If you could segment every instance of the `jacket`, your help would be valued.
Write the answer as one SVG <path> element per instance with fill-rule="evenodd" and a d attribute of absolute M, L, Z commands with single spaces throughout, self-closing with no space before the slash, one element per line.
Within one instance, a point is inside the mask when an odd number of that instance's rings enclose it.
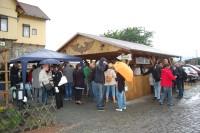
<path fill-rule="evenodd" d="M 57 72 L 52 72 L 53 82 L 55 87 L 58 87 L 58 85 L 60 81 L 62 76 L 62 72 L 60 71 L 55 71 Z"/>
<path fill-rule="evenodd" d="M 39 67 L 35 69 L 34 69 L 32 73 L 32 87 L 35 88 L 40 88 L 41 86 L 40 85 L 39 78 L 39 74 L 41 70 L 41 68 Z"/>
<path fill-rule="evenodd" d="M 68 81 L 68 82 L 73 83 L 73 74 L 74 68 L 69 66 L 68 64 L 64 69 L 63 71 L 63 75 L 66 76 L 66 77 Z"/>
<path fill-rule="evenodd" d="M 117 83 L 117 88 L 120 93 L 125 90 L 125 80 L 123 76 L 121 74 L 117 73 L 117 79 L 116 77 Z"/>
<path fill-rule="evenodd" d="M 84 77 L 84 75 L 82 69 L 80 70 L 75 69 L 73 73 L 74 86 L 76 87 L 85 88 Z"/>
<path fill-rule="evenodd" d="M 152 75 L 155 81 L 155 82 L 159 82 L 160 80 L 161 71 L 161 67 L 157 64 L 157 66 L 156 64 L 152 71 Z"/>
<path fill-rule="evenodd" d="M 161 72 L 161 87 L 172 87 L 172 81 L 176 79 L 174 75 L 173 75 L 171 70 L 168 68 L 163 68 Z"/>
<path fill-rule="evenodd" d="M 42 86 L 45 85 L 49 83 L 50 83 L 48 74 L 47 73 L 44 69 L 42 69 L 39 74 L 39 79 L 40 87 L 44 87 Z"/>
<path fill-rule="evenodd" d="M 98 83 L 103 84 L 105 83 L 105 79 L 104 72 L 106 69 L 106 64 L 104 64 L 104 60 L 105 61 L 102 57 L 99 62 L 98 60 L 95 70 L 94 77 L 94 82 Z"/>
<path fill-rule="evenodd" d="M 175 72 L 176 77 L 177 76 L 176 80 L 182 80 L 183 81 L 187 79 L 187 75 L 183 69 L 182 67 L 176 67 Z"/>

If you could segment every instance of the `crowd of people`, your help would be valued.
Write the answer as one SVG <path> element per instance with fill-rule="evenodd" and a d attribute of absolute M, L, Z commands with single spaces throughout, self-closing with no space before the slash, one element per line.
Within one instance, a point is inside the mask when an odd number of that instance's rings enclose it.
<path fill-rule="evenodd" d="M 113 65 L 116 61 L 109 61 L 105 58 L 102 57 L 101 59 L 95 62 L 88 63 L 86 60 L 83 64 L 79 63 L 74 66 L 68 62 L 61 65 L 50 65 L 46 64 L 37 66 L 33 65 L 27 76 L 27 81 L 30 85 L 32 89 L 32 94 L 36 102 L 40 103 L 47 104 L 49 95 L 54 96 L 56 101 L 56 106 L 58 109 L 63 107 L 63 101 L 71 101 L 74 99 L 75 103 L 79 105 L 83 104 L 82 95 L 87 96 L 91 98 L 96 104 L 96 108 L 100 111 L 104 111 L 106 103 L 108 103 L 111 99 L 113 103 L 118 105 L 115 111 L 122 111 L 126 109 L 125 83 L 125 79 L 120 73 L 116 72 Z M 163 104 L 166 97 L 167 97 L 169 106 L 173 106 L 172 95 L 172 88 L 178 89 L 178 93 L 177 98 L 181 99 L 183 97 L 184 87 L 184 81 L 187 75 L 185 73 L 180 63 L 176 63 L 175 65 L 171 65 L 167 59 L 164 59 L 156 62 L 153 66 L 143 73 L 143 75 L 149 74 L 149 80 L 150 84 L 154 97 L 153 99 L 158 101 L 161 105 Z M 20 82 L 19 74 L 19 70 L 15 64 L 11 70 L 11 86 L 14 86 Z M 62 77 L 62 76 L 66 76 L 68 82 L 62 85 L 58 85 Z"/>
<path fill-rule="evenodd" d="M 152 99 L 157 100 L 162 106 L 166 96 L 167 98 L 169 107 L 173 105 L 173 99 L 172 95 L 173 89 L 178 91 L 178 94 L 176 98 L 179 99 L 183 98 L 184 86 L 184 82 L 187 78 L 187 74 L 185 72 L 182 67 L 184 65 L 180 62 L 178 62 L 174 64 L 171 64 L 168 59 L 158 60 L 147 72 L 143 73 L 144 75 L 149 74 L 149 80 L 152 91 L 154 95 L 154 98 Z"/>
<path fill-rule="evenodd" d="M 48 104 L 48 98 L 50 95 L 55 97 L 56 102 L 56 106 L 58 109 L 63 107 L 63 101 L 71 101 L 74 99 L 75 103 L 79 105 L 83 104 L 82 95 L 86 96 L 91 98 L 96 104 L 97 110 L 102 111 L 104 110 L 105 104 L 112 100 L 114 104 L 118 104 L 118 108 L 115 109 L 118 111 L 123 111 L 126 107 L 125 86 L 125 80 L 123 76 L 118 73 L 114 70 L 113 63 L 109 62 L 106 58 L 102 58 L 98 61 L 89 63 L 86 60 L 83 64 L 79 63 L 74 66 L 68 62 L 60 65 L 50 65 L 46 64 L 37 66 L 33 65 L 32 68 L 27 75 L 27 82 L 31 87 L 33 98 L 36 102 L 44 104 Z M 20 82 L 21 80 L 19 72 L 19 68 L 15 64 L 11 69 L 11 86 L 14 86 Z M 61 81 L 62 76 L 66 76 L 67 80 L 67 83 L 59 86 L 60 79 Z M 25 96 L 27 93 L 25 91 Z"/>

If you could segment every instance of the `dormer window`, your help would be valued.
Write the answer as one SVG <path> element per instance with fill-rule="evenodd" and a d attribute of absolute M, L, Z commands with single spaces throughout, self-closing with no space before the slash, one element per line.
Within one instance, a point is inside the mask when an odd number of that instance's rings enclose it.
<path fill-rule="evenodd" d="M 23 37 L 30 37 L 30 25 L 26 24 L 23 24 Z"/>
<path fill-rule="evenodd" d="M 4 16 L 0 16 L 0 31 L 7 32 L 8 30 L 8 17 Z"/>

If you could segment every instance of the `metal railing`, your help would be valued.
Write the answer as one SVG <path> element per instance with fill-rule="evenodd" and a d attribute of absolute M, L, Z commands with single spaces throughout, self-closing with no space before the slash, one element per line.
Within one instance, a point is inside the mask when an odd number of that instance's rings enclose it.
<path fill-rule="evenodd" d="M 55 113 L 56 111 L 56 107 L 54 98 L 52 98 L 49 104 L 46 105 L 42 104 L 35 103 L 34 101 L 31 101 L 23 105 L 21 109 L 16 111 L 20 117 L 20 121 L 18 125 L 16 125 L 16 127 L 12 129 L 6 129 L 5 133 L 6 132 L 17 132 L 21 133 L 22 132 L 29 131 L 43 127 L 53 125 L 55 125 L 56 117 Z M 17 120 L 11 118 L 10 117 L 11 121 L 15 122 Z"/>

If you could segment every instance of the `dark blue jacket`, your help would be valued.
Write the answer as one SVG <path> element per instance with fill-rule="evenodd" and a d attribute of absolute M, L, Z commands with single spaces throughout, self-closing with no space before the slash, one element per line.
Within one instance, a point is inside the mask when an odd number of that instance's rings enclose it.
<path fill-rule="evenodd" d="M 101 58 L 95 69 L 94 76 L 94 82 L 104 84 L 105 83 L 105 79 L 104 72 L 105 71 L 107 67 L 106 64 L 102 63 L 107 60 L 104 59 L 106 58 Z"/>

